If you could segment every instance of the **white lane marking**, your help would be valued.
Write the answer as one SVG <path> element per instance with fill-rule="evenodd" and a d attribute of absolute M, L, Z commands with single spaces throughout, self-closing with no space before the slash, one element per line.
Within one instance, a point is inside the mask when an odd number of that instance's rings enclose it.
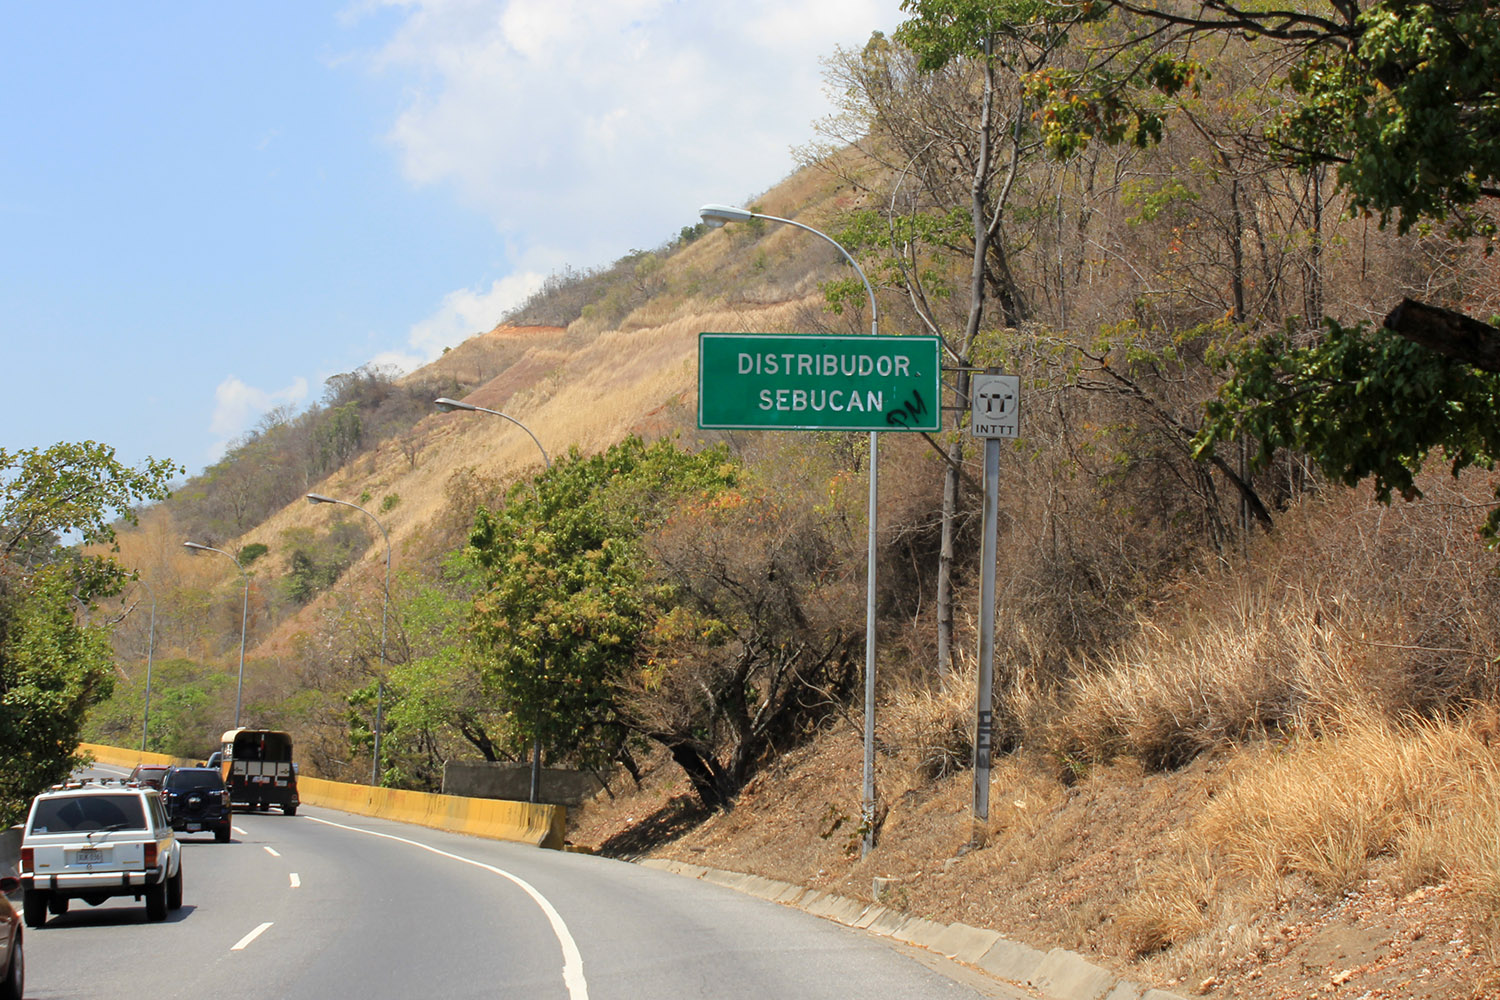
<path fill-rule="evenodd" d="M 267 845 L 263 845 L 263 849 L 268 853 L 274 857 L 280 857 L 281 855 L 273 848 Z"/>
<path fill-rule="evenodd" d="M 248 831 L 238 826 L 232 825 L 232 830 L 241 836 L 248 836 Z"/>
<path fill-rule="evenodd" d="M 263 933 L 273 925 L 273 922 L 266 922 L 261 924 L 238 941 L 230 950 L 235 951 L 243 950 Z"/>
<path fill-rule="evenodd" d="M 557 910 L 540 892 L 520 877 L 486 863 L 454 854 L 420 842 L 397 836 L 342 824 L 307 815 L 308 820 L 338 828 L 395 841 L 419 848 L 438 855 L 483 869 L 510 881 L 524 891 L 543 912 L 560 944 L 564 959 L 563 978 L 571 1000 L 589 1000 L 581 955 L 576 943 Z"/>
<path fill-rule="evenodd" d="M 294 889 L 301 886 L 300 878 L 297 872 L 292 872 L 290 875 L 290 887 Z"/>

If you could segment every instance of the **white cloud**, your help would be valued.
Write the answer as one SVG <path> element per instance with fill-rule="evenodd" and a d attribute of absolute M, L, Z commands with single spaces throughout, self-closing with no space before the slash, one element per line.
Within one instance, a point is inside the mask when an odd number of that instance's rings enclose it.
<path fill-rule="evenodd" d="M 408 179 L 419 185 L 449 185 L 463 202 L 488 216 L 523 252 L 546 248 L 581 266 L 602 263 L 632 248 L 656 245 L 695 220 L 701 202 L 743 199 L 771 187 L 795 167 L 789 148 L 812 138 L 812 122 L 831 111 L 823 91 L 821 59 L 838 46 L 860 46 L 872 30 L 890 30 L 901 17 L 896 0 L 691 0 L 385 0 L 405 17 L 370 65 L 408 80 L 407 100 L 388 132 Z"/>
<path fill-rule="evenodd" d="M 408 339 L 411 352 L 391 352 L 375 359 L 377 364 L 396 364 L 407 372 L 442 355 L 444 349 L 457 345 L 469 337 L 492 329 L 502 316 L 519 305 L 542 285 L 545 276 L 532 271 L 524 271 L 493 281 L 488 289 L 459 289 L 446 295 L 437 311 L 411 327 Z"/>
<path fill-rule="evenodd" d="M 307 398 L 309 385 L 306 378 L 299 376 L 283 389 L 266 391 L 246 384 L 236 376 L 229 376 L 216 387 L 214 411 L 210 421 L 210 431 L 216 440 L 211 447 L 211 458 L 216 459 L 224 453 L 231 442 L 252 428 L 259 418 L 278 406 L 298 406 Z"/>

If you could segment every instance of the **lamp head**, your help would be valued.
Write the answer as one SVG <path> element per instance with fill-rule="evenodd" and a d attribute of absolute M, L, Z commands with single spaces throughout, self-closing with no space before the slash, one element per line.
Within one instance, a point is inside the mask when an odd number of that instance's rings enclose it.
<path fill-rule="evenodd" d="M 476 410 L 476 406 L 446 397 L 441 397 L 433 401 L 435 405 L 444 412 L 450 412 L 454 410 Z"/>
<path fill-rule="evenodd" d="M 200 544 L 189 541 L 186 541 L 182 544 L 187 548 L 191 550 L 207 550 L 208 547 Z"/>
<path fill-rule="evenodd" d="M 738 221 L 749 221 L 755 217 L 754 213 L 746 209 L 725 205 L 712 203 L 700 207 L 700 216 L 703 222 L 713 228 L 719 228 L 729 222 Z"/>
<path fill-rule="evenodd" d="M 310 504 L 315 505 L 321 503 L 338 503 L 335 499 L 316 493 L 307 493 L 306 498 Z"/>

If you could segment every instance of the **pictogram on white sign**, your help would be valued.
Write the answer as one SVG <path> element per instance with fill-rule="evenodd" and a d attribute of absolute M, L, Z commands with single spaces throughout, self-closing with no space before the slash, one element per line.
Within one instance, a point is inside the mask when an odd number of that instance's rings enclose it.
<path fill-rule="evenodd" d="M 971 382 L 971 415 L 970 434 L 982 438 L 1017 438 L 1019 431 L 1019 376 L 1009 375 L 975 374 Z"/>

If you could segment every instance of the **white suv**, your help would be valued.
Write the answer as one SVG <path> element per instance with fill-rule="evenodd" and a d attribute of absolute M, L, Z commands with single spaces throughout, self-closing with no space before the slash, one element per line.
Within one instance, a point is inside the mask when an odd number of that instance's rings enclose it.
<path fill-rule="evenodd" d="M 113 896 L 145 897 L 148 920 L 159 921 L 182 904 L 181 850 L 156 790 L 118 781 L 93 780 L 54 786 L 34 799 L 24 830 L 20 853 L 24 919 L 29 927 L 40 928 L 49 916 L 66 914 L 71 898 L 96 906 Z"/>

